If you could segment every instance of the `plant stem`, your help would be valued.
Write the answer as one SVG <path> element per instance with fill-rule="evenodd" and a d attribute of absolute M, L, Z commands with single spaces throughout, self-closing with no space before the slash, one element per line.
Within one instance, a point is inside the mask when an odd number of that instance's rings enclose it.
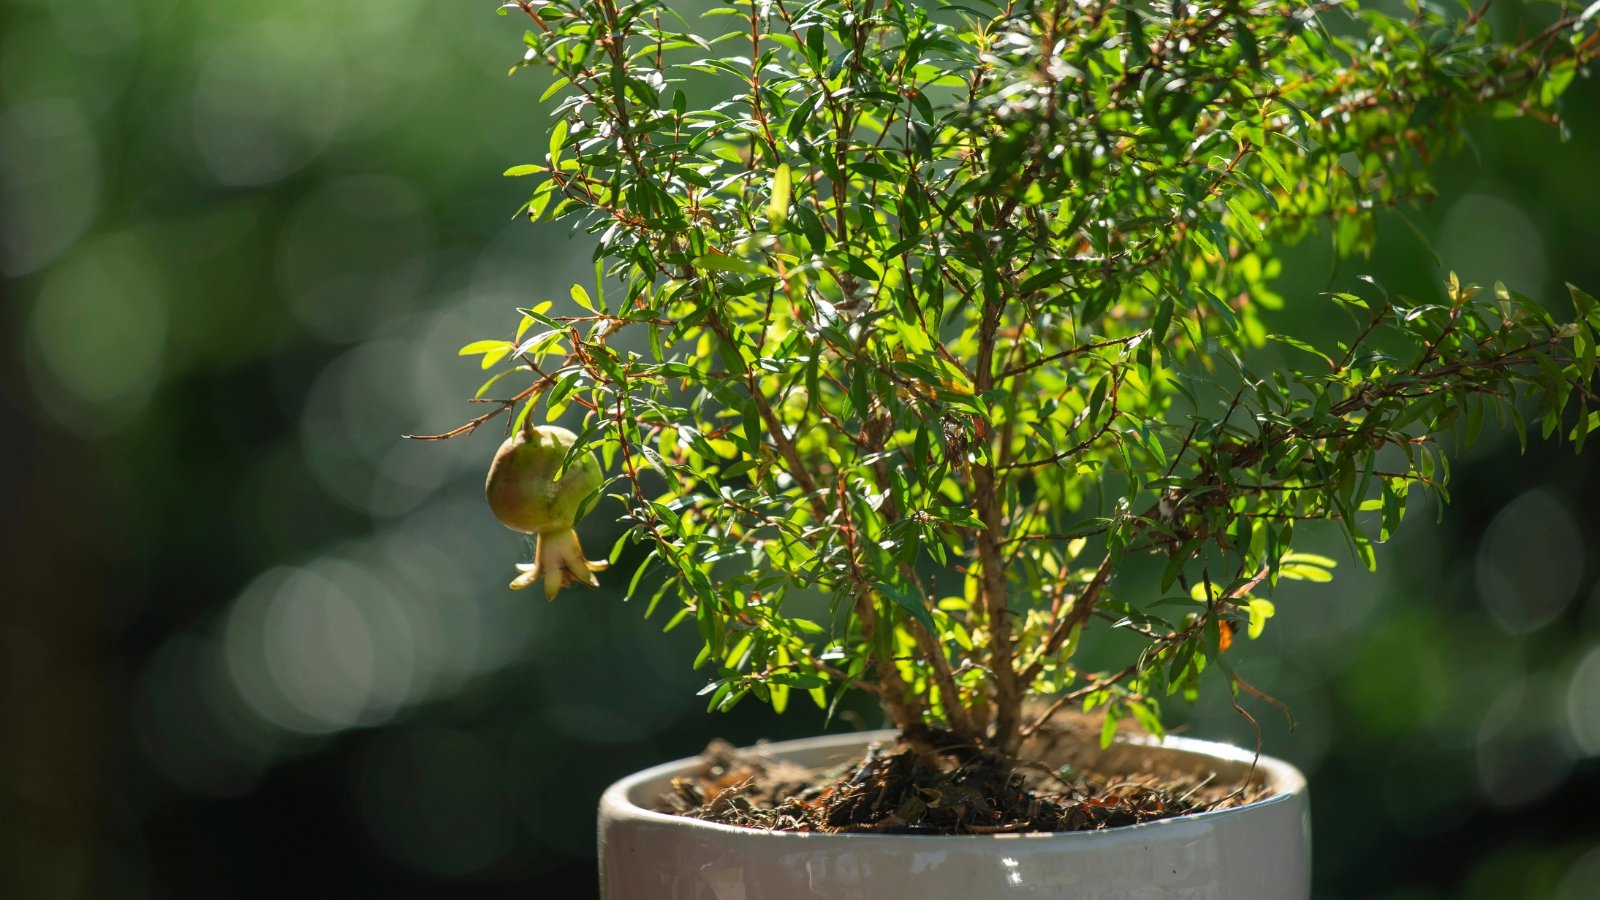
<path fill-rule="evenodd" d="M 1006 593 L 1006 572 L 1001 548 L 1005 538 L 1002 504 L 1004 485 L 986 456 L 984 462 L 972 465 L 972 475 L 978 516 L 984 525 L 977 535 L 977 550 L 982 578 L 982 600 L 990 637 L 989 667 L 994 689 L 994 718 L 989 737 L 990 746 L 1007 756 L 1014 754 L 1019 744 L 1022 695 L 1014 665 L 1012 632 Z M 985 308 L 980 325 L 975 391 L 981 395 L 993 387 L 995 345 L 1003 308 L 1001 304 L 991 303 Z"/>

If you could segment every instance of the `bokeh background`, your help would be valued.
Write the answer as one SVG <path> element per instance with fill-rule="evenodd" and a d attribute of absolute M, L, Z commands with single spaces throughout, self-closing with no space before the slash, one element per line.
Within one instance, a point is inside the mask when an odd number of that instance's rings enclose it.
<path fill-rule="evenodd" d="M 520 25 L 479 2 L 275 0 L 5 0 L 0 3 L 0 505 L 0 895 L 8 898 L 593 897 L 593 807 L 603 785 L 633 769 L 695 752 L 716 735 L 742 742 L 818 732 L 822 714 L 800 703 L 782 718 L 751 703 L 716 718 L 702 713 L 688 634 L 663 635 L 615 585 L 550 604 L 504 589 L 525 544 L 491 520 L 478 493 L 497 430 L 445 443 L 402 442 L 400 434 L 442 430 L 468 418 L 479 373 L 455 348 L 513 326 L 512 307 L 557 297 L 589 274 L 588 245 L 559 227 L 511 220 L 525 187 L 497 173 L 543 154 L 539 75 L 505 76 L 520 53 Z M 1291 705 L 1299 726 L 1254 703 L 1266 748 L 1307 768 L 1314 795 L 1319 898 L 1593 898 L 1600 895 L 1600 459 L 1493 433 L 1458 457 L 1453 506 L 1414 510 L 1372 576 L 1329 543 L 1344 564 L 1332 585 L 1286 586 L 1268 634 L 1237 656 L 1244 674 Z M 1320 245 L 1294 251 L 1287 315 L 1319 315 L 1315 292 L 1369 270 L 1412 297 L 1437 295 L 1441 257 L 1468 279 L 1500 280 L 1564 309 L 1564 279 L 1600 290 L 1600 85 L 1581 79 L 1566 102 L 1571 141 L 1532 121 L 1478 122 L 1468 151 L 1444 166 L 1442 199 L 1410 216 L 1433 250 L 1397 218 L 1373 261 L 1333 269 Z M 1174 715 L 1191 734 L 1253 742 L 1252 728 L 1218 700 Z M 598 514 L 584 537 L 601 553 L 616 533 Z M 831 723 L 835 729 L 875 724 L 859 705 Z"/>

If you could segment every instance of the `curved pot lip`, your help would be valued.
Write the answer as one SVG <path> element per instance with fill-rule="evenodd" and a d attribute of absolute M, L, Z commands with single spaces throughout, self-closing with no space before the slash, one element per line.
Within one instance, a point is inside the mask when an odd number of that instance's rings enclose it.
<path fill-rule="evenodd" d="M 1138 824 L 1091 831 L 976 835 L 936 835 L 870 834 L 874 840 L 895 840 L 925 843 L 936 840 L 979 841 L 1028 839 L 1033 840 L 1084 841 L 1136 832 L 1140 830 L 1179 827 L 1192 823 L 1208 823 L 1291 801 L 1307 792 L 1305 776 L 1294 766 L 1286 761 L 1223 743 L 1169 735 L 1163 739 L 1133 738 L 1127 742 L 1247 764 L 1254 760 L 1256 767 L 1278 789 L 1270 796 L 1242 806 L 1178 816 Z M 653 766 L 620 779 L 605 790 L 600 803 L 601 818 L 684 828 L 706 833 L 778 839 L 861 839 L 862 834 L 768 831 L 706 821 L 652 810 L 631 801 L 630 795 L 645 783 L 677 775 L 700 761 L 695 756 Z M 761 745 L 768 752 L 798 752 L 834 750 L 894 739 L 899 732 L 889 729 L 812 737 Z"/>

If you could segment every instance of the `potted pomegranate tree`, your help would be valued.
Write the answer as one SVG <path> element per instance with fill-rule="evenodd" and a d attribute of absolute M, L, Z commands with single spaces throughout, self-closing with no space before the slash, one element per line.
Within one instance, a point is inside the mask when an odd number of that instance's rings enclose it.
<path fill-rule="evenodd" d="M 1444 495 L 1449 471 L 1435 437 L 1492 418 L 1579 446 L 1600 421 L 1593 387 L 1600 308 L 1575 287 L 1565 321 L 1510 288 L 1447 282 L 1435 297 L 1398 297 L 1371 280 L 1320 296 L 1279 295 L 1280 249 L 1304 238 L 1329 239 L 1340 258 L 1369 251 L 1380 211 L 1430 196 L 1429 164 L 1458 145 L 1469 116 L 1527 114 L 1559 125 L 1559 95 L 1596 53 L 1595 7 L 1528 28 L 1514 44 L 1493 40 L 1479 10 L 1391 17 L 1348 2 L 1145 3 L 858 0 L 737 0 L 691 25 L 663 0 L 512 0 L 500 10 L 526 22 L 524 66 L 549 73 L 554 125 L 545 157 L 507 172 L 533 178 L 526 216 L 569 221 L 595 238 L 595 283 L 518 313 L 514 333 L 463 348 L 496 371 L 479 396 L 505 398 L 452 435 L 504 418 L 507 437 L 487 480 L 491 508 L 506 525 L 538 536 L 537 552 L 510 586 L 595 584 L 605 563 L 585 559 L 573 526 L 590 508 L 620 515 L 643 563 L 613 576 L 644 608 L 699 633 L 708 707 L 722 711 L 746 699 L 829 708 L 848 690 L 875 696 L 892 730 L 671 764 L 621 782 L 602 802 L 602 869 L 607 897 L 1007 896 L 1300 898 L 1309 890 L 1306 800 L 1298 772 L 1259 753 L 1162 737 L 1162 706 L 1212 690 L 1263 697 L 1228 661 L 1267 625 L 1280 579 L 1328 580 L 1332 560 L 1298 550 L 1309 523 L 1331 523 L 1367 567 L 1419 491 Z M 1328 304 L 1349 314 L 1342 330 L 1300 331 L 1287 305 Z M 1090 666 L 1075 651 L 1099 632 L 1124 633 L 1119 664 Z"/>

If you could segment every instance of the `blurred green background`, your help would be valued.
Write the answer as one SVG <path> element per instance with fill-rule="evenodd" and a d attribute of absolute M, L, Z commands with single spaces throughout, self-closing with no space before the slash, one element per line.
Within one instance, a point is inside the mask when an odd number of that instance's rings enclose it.
<path fill-rule="evenodd" d="M 610 585 L 551 604 L 504 589 L 526 546 L 490 518 L 478 492 L 497 429 L 446 443 L 402 442 L 400 434 L 442 430 L 467 419 L 480 373 L 455 348 L 514 325 L 512 307 L 557 297 L 590 272 L 587 244 L 559 227 L 511 220 L 525 187 L 497 173 L 543 154 L 539 76 L 505 77 L 520 51 L 520 24 L 493 15 L 493 3 L 120 0 L 6 0 L 0 4 L 0 269 L 5 275 L 0 393 L 0 896 L 21 898 L 526 897 L 594 895 L 593 805 L 609 780 L 724 737 L 740 742 L 818 732 L 822 715 L 802 703 L 781 719 L 750 703 L 720 718 L 702 714 L 688 633 L 664 637 Z M 1319 898 L 1593 898 L 1600 895 L 1600 460 L 1499 434 L 1460 455 L 1452 507 L 1415 510 L 1370 577 L 1346 556 L 1332 585 L 1283 588 L 1274 626 L 1236 660 L 1246 677 L 1291 704 L 1300 726 L 1255 703 L 1266 747 L 1311 773 Z M 1451 268 L 1564 304 L 1564 279 L 1600 291 L 1600 85 L 1582 79 L 1567 99 L 1571 141 L 1532 121 L 1479 122 L 1471 150 L 1445 165 L 1440 201 L 1411 216 Z M 1369 270 L 1410 296 L 1436 296 L 1441 268 L 1408 226 L 1389 218 L 1382 254 L 1331 274 L 1325 247 L 1300 247 L 1283 291 L 1294 315 L 1320 315 L 1315 292 Z M 1217 699 L 1175 716 L 1191 734 L 1252 742 L 1251 727 Z M 598 555 L 615 534 L 599 514 L 583 530 Z M 832 727 L 875 724 L 860 706 Z"/>

